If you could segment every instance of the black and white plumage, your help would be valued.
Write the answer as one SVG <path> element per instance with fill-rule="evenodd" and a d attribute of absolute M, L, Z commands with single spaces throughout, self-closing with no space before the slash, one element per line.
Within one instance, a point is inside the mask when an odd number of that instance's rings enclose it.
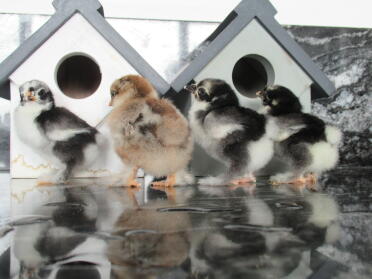
<path fill-rule="evenodd" d="M 279 128 L 284 131 L 280 140 L 276 146 L 275 153 L 282 161 L 288 164 L 287 171 L 271 177 L 271 181 L 275 183 L 314 183 L 318 175 L 325 171 L 334 168 L 338 161 L 338 147 L 342 138 L 342 134 L 339 129 L 333 126 L 326 124 L 320 119 L 310 114 L 302 113 L 302 107 L 298 99 L 288 88 L 281 86 L 274 86 L 265 89 L 257 93 L 261 100 L 268 114 L 272 116 Z"/>
<path fill-rule="evenodd" d="M 99 147 L 104 141 L 102 136 L 96 129 L 74 114 L 65 108 L 55 106 L 54 97 L 48 86 L 43 82 L 36 80 L 26 81 L 19 89 L 21 101 L 14 114 L 15 125 L 18 136 L 22 142 L 30 147 L 39 155 L 55 166 L 59 170 L 50 173 L 40 178 L 39 184 L 49 184 L 62 183 L 69 179 L 77 170 L 85 169 L 90 166 L 97 157 L 99 153 Z"/>
<path fill-rule="evenodd" d="M 221 184 L 229 182 L 236 184 L 255 182 L 255 178 L 254 173 L 265 166 L 273 156 L 273 144 L 272 137 L 276 134 L 275 127 L 265 116 L 247 108 L 241 107 L 233 90 L 225 81 L 216 79 L 205 79 L 194 85 L 190 85 L 186 87 L 193 95 L 191 107 L 189 111 L 189 120 L 195 139 L 207 152 L 211 156 L 225 164 L 228 169 L 227 173 L 215 178 L 207 178 L 200 180 L 200 184 Z"/>

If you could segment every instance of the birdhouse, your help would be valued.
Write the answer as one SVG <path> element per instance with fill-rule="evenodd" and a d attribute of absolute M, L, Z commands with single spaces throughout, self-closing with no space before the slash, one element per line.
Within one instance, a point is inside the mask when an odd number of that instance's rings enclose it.
<path fill-rule="evenodd" d="M 283 85 L 296 94 L 302 104 L 305 112 L 311 112 L 311 100 L 322 97 L 326 97 L 334 91 L 335 87 L 319 68 L 274 18 L 276 11 L 268 0 L 243 0 L 226 18 L 217 28 L 192 54 L 194 58 L 186 65 L 171 84 L 175 93 L 171 96 L 177 104 L 182 103 L 182 109 L 187 112 L 188 106 L 184 94 L 175 94 L 182 91 L 183 87 L 191 81 L 198 82 L 206 78 L 216 78 L 224 80 L 234 89 L 242 106 L 248 107 L 259 111 L 262 107 L 261 102 L 256 96 L 256 92 L 267 86 L 275 84 Z M 205 175 L 212 170 L 218 174 L 220 167 L 199 148 L 195 148 L 193 168 L 197 175 Z"/>
<path fill-rule="evenodd" d="M 8 57 L 0 66 L 0 88 L 1 96 L 11 100 L 11 111 L 13 112 L 20 102 L 19 91 L 19 86 L 27 81 L 35 79 L 45 82 L 50 88 L 54 95 L 57 106 L 65 107 L 74 113 L 94 127 L 98 125 L 110 111 L 108 104 L 110 99 L 110 86 L 113 81 L 123 75 L 130 74 L 139 74 L 148 79 L 161 94 L 167 92 L 170 86 L 151 67 L 110 25 L 104 18 L 102 6 L 97 0 L 54 0 L 53 5 L 56 10 L 55 14 L 36 32 Z M 19 139 L 15 131 L 13 120 L 11 126 L 11 177 L 16 178 L 30 178 L 37 177 L 47 169 L 52 168 L 51 163 L 45 161 Z M 122 165 L 112 148 L 107 148 L 94 166 L 88 172 L 79 174 L 84 177 L 108 175 L 121 169 Z M 109 138 L 108 132 L 103 126 L 99 130 Z"/>

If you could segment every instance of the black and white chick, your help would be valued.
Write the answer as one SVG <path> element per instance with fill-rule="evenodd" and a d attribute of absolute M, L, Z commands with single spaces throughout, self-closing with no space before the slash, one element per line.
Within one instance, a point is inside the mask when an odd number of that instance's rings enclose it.
<path fill-rule="evenodd" d="M 20 86 L 19 90 L 21 100 L 19 106 L 15 109 L 14 118 L 16 131 L 20 140 L 31 148 L 39 155 L 58 169 L 41 176 L 38 182 L 39 185 L 57 184 L 66 182 L 76 171 L 86 169 L 92 164 L 99 154 L 100 147 L 104 142 L 103 136 L 93 127 L 77 116 L 65 108 L 56 106 L 52 92 L 46 84 L 38 80 L 32 80 L 26 82 Z"/>
<path fill-rule="evenodd" d="M 191 106 L 189 112 L 189 119 L 191 128 L 196 141 L 206 150 L 208 154 L 226 165 L 228 169 L 227 173 L 216 177 L 208 177 L 200 180 L 199 184 L 215 185 L 228 183 L 237 185 L 238 184 L 251 183 L 256 181 L 255 172 L 261 169 L 269 162 L 273 155 L 273 138 L 276 134 L 276 126 L 268 120 L 265 116 L 254 111 L 240 106 L 238 99 L 233 90 L 225 81 L 217 79 L 204 79 L 198 83 L 189 85 L 184 88 L 193 94 Z"/>
<path fill-rule="evenodd" d="M 273 118 L 280 129 L 292 132 L 290 134 L 282 131 L 282 137 L 279 142 L 275 145 L 275 155 L 288 165 L 286 171 L 276 174 L 270 178 L 271 182 L 275 184 L 285 183 L 298 184 L 315 184 L 318 176 L 322 173 L 335 167 L 339 158 L 339 145 L 342 139 L 342 134 L 339 129 L 326 123 L 313 115 L 302 112 L 302 106 L 295 94 L 285 87 L 276 85 L 257 92 L 257 94 L 261 99 L 266 112 Z"/>

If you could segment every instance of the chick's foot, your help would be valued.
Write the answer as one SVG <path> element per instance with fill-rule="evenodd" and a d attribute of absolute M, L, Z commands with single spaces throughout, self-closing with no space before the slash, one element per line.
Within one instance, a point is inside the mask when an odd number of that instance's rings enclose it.
<path fill-rule="evenodd" d="M 256 178 L 253 176 L 247 176 L 249 177 L 238 178 L 240 179 L 235 179 L 231 181 L 230 180 L 230 184 L 237 185 L 245 184 L 254 183 L 256 182 Z"/>

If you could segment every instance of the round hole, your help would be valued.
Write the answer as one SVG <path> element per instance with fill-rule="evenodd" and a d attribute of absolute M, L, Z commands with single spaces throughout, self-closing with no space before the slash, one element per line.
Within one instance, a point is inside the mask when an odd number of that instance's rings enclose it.
<path fill-rule="evenodd" d="M 90 58 L 86 56 L 82 55 L 75 55 L 69 57 L 62 61 L 59 66 L 57 70 L 57 82 L 59 87 L 63 93 L 69 97 L 76 99 L 80 99 L 85 98 L 93 94 L 97 89 L 100 84 L 101 80 L 101 73 L 98 65 Z"/>
<path fill-rule="evenodd" d="M 256 98 L 256 92 L 263 89 L 265 86 L 273 84 L 274 80 L 274 72 L 273 68 L 268 60 L 261 56 L 257 55 L 247 55 L 238 60 L 234 67 L 232 75 L 233 82 L 236 89 L 243 95 L 252 98 Z"/>

